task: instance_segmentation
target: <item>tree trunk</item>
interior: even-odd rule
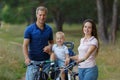
[[[110,39],[111,43],[113,43],[114,45],[115,41],[116,37],[115,39],[116,35],[117,23],[118,11],[118,9],[117,0],[114,0],[113,7],[113,11],[112,22],[110,34]]]
[[[63,31],[63,29],[64,17],[62,16],[64,16],[61,11],[56,10],[56,11],[53,12],[53,20],[57,29],[57,31]]]
[[[30,19],[30,23],[32,23],[36,21],[36,8],[34,7],[32,7],[31,11],[31,15],[32,17]]]
[[[104,9],[103,0],[97,0],[97,4],[98,16],[98,33],[100,37],[100,38],[104,43],[108,43],[108,39],[107,36],[108,32],[107,31],[107,27],[105,25],[105,21],[106,23],[105,18],[105,13]]]
[[[27,23],[28,25],[36,21],[36,15],[35,11],[36,13],[36,8],[34,7],[31,8],[31,14],[30,12],[31,15],[32,16],[27,18]]]

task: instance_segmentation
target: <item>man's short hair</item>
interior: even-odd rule
[[[37,15],[39,10],[41,11],[45,11],[47,15],[48,11],[48,9],[47,8],[43,6],[39,6],[38,8],[37,6],[36,13]]]

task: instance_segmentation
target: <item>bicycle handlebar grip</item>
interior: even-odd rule
[[[46,60],[45,63],[51,63],[55,61]]]

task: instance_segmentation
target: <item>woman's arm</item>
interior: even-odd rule
[[[96,50],[97,47],[95,45],[91,45],[93,46],[90,46],[86,54],[82,59],[78,59],[77,63],[78,62],[79,63],[85,61],[87,58],[88,60],[88,58],[92,53],[95,49]]]
[[[74,60],[78,60],[78,55],[74,55],[76,56],[71,56],[70,59]]]

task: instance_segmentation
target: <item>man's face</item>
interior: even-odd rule
[[[36,13],[37,20],[40,24],[44,24],[46,20],[46,18],[47,16],[45,11],[43,11],[39,10],[37,14]]]

